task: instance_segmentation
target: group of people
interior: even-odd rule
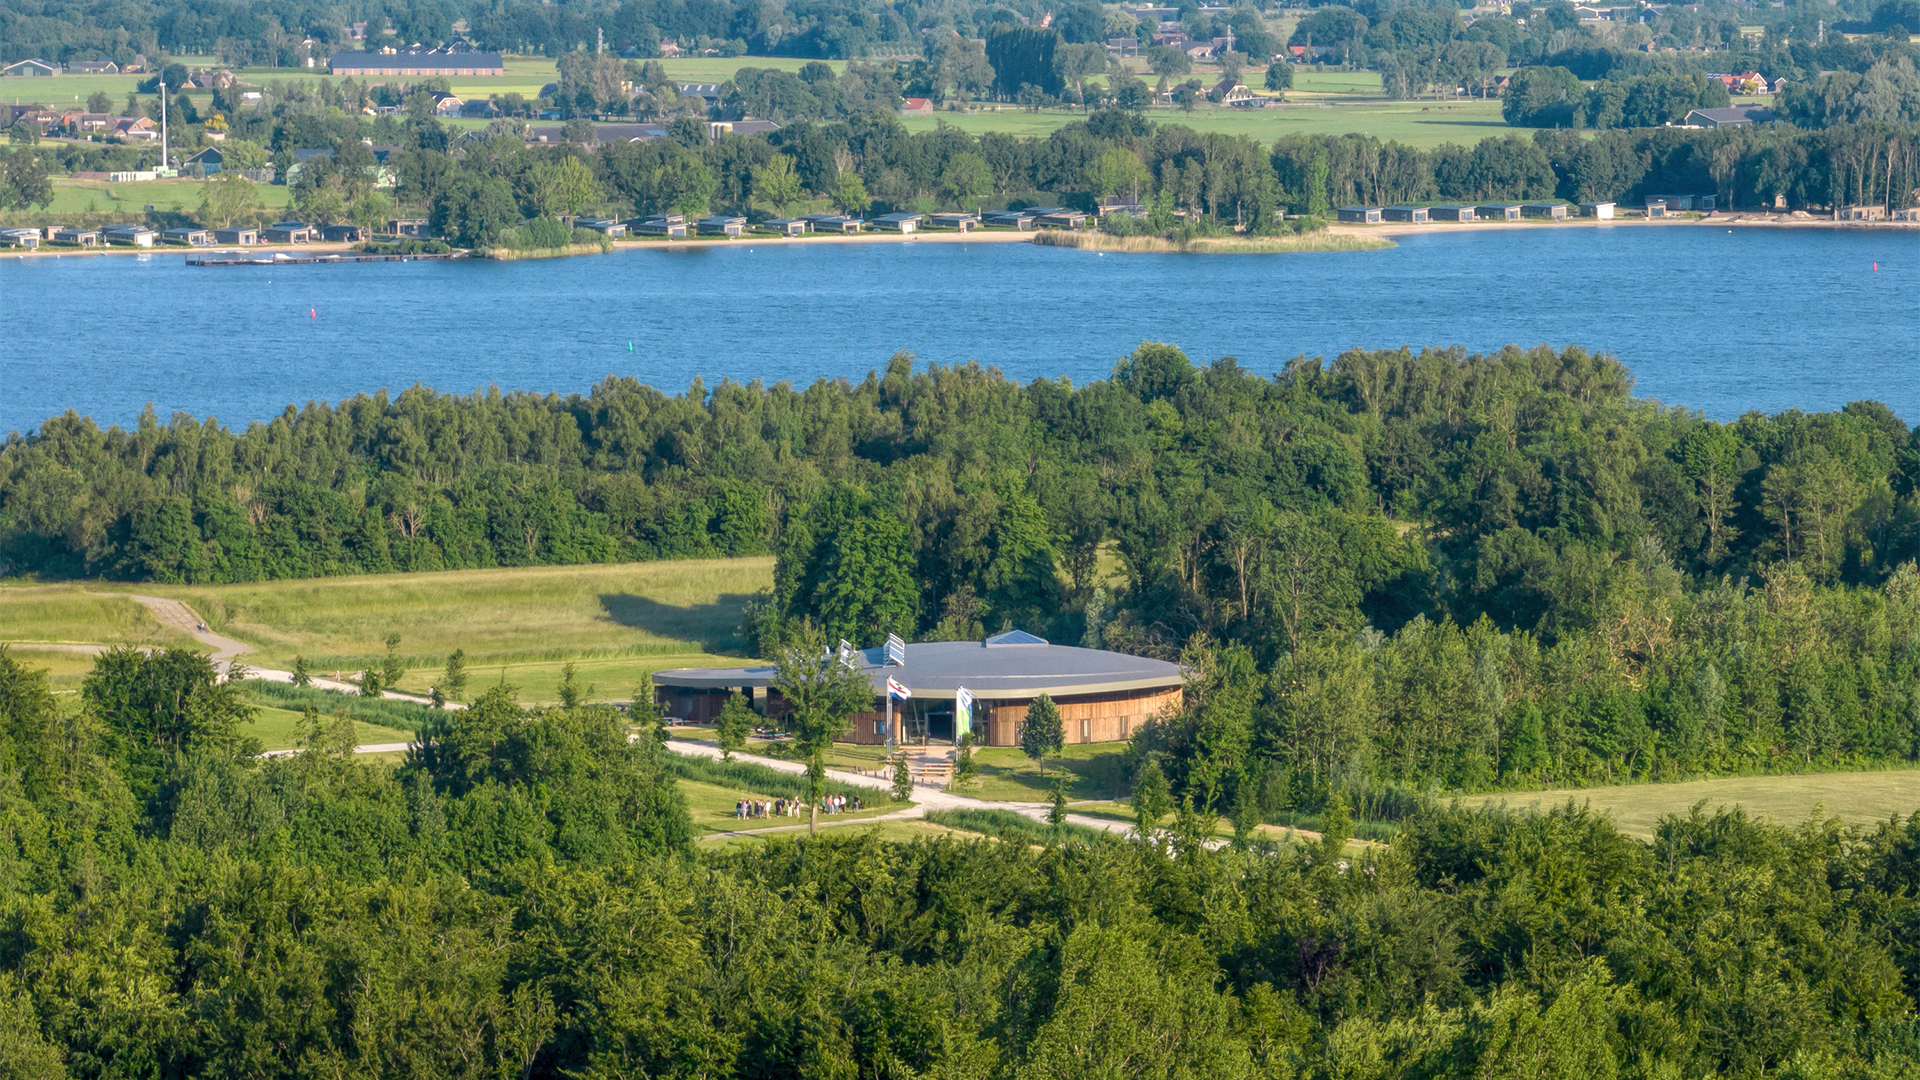
[[[784,798],[778,798],[773,800],[744,799],[736,801],[736,819],[798,816],[808,808],[804,801]],[[822,798],[820,808],[822,813],[830,814],[859,810],[864,807],[859,796],[829,795]]]

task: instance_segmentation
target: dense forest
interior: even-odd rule
[[[13,1077],[479,1077],[1006,1078],[1645,1080],[1686,1077],[1895,1080],[1919,1070],[1920,824],[1891,822],[1871,831],[1759,825],[1735,813],[1667,819],[1649,845],[1574,807],[1529,817],[1432,807],[1406,819],[1392,846],[1347,851],[1337,806],[1317,844],[1205,846],[1194,814],[1135,839],[886,843],[856,830],[696,854],[670,754],[607,707],[520,708],[506,687],[431,722],[418,749],[392,769],[354,762],[351,726],[306,719],[301,756],[250,758],[244,705],[197,655],[103,655],[74,706],[57,706],[44,676],[0,650],[0,1068]]]
[[[694,386],[678,397],[614,377],[584,395],[441,394],[422,388],[294,410],[239,432],[183,415],[108,431],[70,414],[0,447],[0,552],[10,573],[228,582],[344,573],[776,552],[778,588],[754,607],[748,632],[764,655],[800,617],[862,642],[884,632],[957,639],[1016,625],[1050,637],[1187,660],[1200,679],[1186,709],[1136,741],[1185,793],[1218,810],[1266,815],[1380,787],[1468,789],[1816,768],[1920,759],[1920,492],[1920,440],[1885,407],[1865,401],[1831,413],[1752,414],[1726,424],[1634,397],[1623,365],[1579,350],[1348,352],[1329,365],[1302,358],[1268,379],[1225,359],[1200,368],[1171,346],[1144,345],[1105,380],[1080,388],[1046,379],[1022,387],[979,367],[919,369],[905,355],[858,383]]]

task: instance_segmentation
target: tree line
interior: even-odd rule
[[[77,699],[58,706],[45,675],[0,649],[0,907],[10,931],[0,970],[0,1030],[9,1070],[38,1078],[362,1075],[380,1077],[720,1076],[814,1078],[907,1075],[1050,1080],[1085,1077],[1380,1078],[1895,1077],[1920,1068],[1915,1015],[1920,825],[1896,819],[1871,830],[1758,824],[1733,811],[1664,819],[1649,844],[1572,805],[1534,816],[1434,807],[1407,818],[1391,846],[1349,847],[1342,808],[1330,807],[1320,839],[1280,847],[1251,834],[1215,849],[1197,812],[1143,804],[1139,839],[1040,833],[1012,843],[947,839],[891,844],[856,826],[725,850],[696,849],[679,780],[649,723],[629,742],[626,721],[605,707],[520,708],[505,687],[433,720],[417,748],[392,769],[354,761],[351,724],[306,714],[296,757],[250,757],[246,713],[197,655],[119,653],[100,658]]]
[[[437,233],[462,247],[493,247],[523,240],[536,221],[583,213],[730,212],[757,218],[791,215],[818,198],[850,214],[1049,203],[1093,208],[1111,195],[1147,203],[1154,222],[1267,231],[1283,228],[1280,214],[1326,217],[1339,205],[1408,202],[1564,199],[1635,204],[1648,195],[1677,192],[1718,195],[1722,207],[1809,208],[1823,211],[1854,204],[1910,205],[1920,184],[1920,126],[1869,122],[1805,132],[1774,125],[1705,131],[1665,128],[1581,132],[1546,130],[1424,150],[1363,135],[1283,137],[1272,144],[1157,122],[1123,110],[1100,110],[1041,139],[990,132],[978,136],[950,127],[910,134],[890,112],[868,111],[834,122],[795,121],[767,136],[712,135],[705,122],[686,115],[667,123],[665,138],[597,144],[584,120],[570,142],[528,145],[506,120],[491,134],[453,139],[437,120],[383,118],[371,125],[339,112],[311,91],[285,87],[275,113],[237,124],[226,146],[291,164],[295,148],[331,149],[331,156],[308,156],[292,183],[293,209],[309,221],[379,223],[398,209],[430,218]],[[52,198],[45,165],[61,156],[49,147],[0,150],[9,205]],[[196,219],[213,227],[264,213],[243,180],[220,178],[208,184]],[[377,164],[368,139],[392,140]]]
[[[1582,20],[1571,2],[1520,5],[1503,14],[1482,14],[1468,22],[1453,3],[1360,3],[1317,5],[1297,23],[1287,44],[1315,49],[1321,62],[1377,70],[1388,97],[1453,96],[1459,89],[1488,96],[1502,68],[1562,68],[1579,80],[1620,82],[1653,77],[1668,79],[1757,70],[1771,78],[1805,83],[1832,71],[1861,75],[1877,64],[1916,59],[1901,19],[1910,20],[1911,0],[1885,0],[1853,29],[1864,37],[1838,34],[1834,8],[1799,4],[1761,11],[1717,10],[1694,6],[1637,12],[1608,20]],[[1541,126],[1524,120],[1508,116],[1509,123]],[[1868,15],[1867,6],[1856,4],[1855,14]]]

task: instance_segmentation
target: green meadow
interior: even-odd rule
[[[0,643],[63,643],[68,644],[194,646],[193,638],[162,626],[144,606],[122,595],[105,594],[86,583],[49,585],[29,584],[0,584]]]
[[[1633,785],[1477,795],[1461,799],[1467,806],[1502,806],[1517,810],[1550,808],[1572,802],[1609,816],[1624,833],[1650,840],[1661,818],[1670,815],[1685,817],[1697,803],[1710,815],[1722,807],[1739,807],[1751,816],[1793,827],[1812,818],[1838,818],[1849,825],[1867,825],[1920,812],[1920,771],[1879,771],[1755,777],[1737,777],[1678,783]]]
[[[316,676],[349,675],[384,658],[386,636],[397,632],[407,674],[396,689],[425,694],[453,650],[464,649],[469,663],[469,695],[501,682],[518,687],[523,703],[556,701],[566,664],[575,663],[579,682],[592,685],[594,700],[630,699],[645,674],[667,667],[744,665],[753,661],[739,654],[738,630],[748,597],[771,584],[772,559],[763,557],[378,575],[203,586],[104,583],[0,584],[0,642],[202,647],[185,635],[164,628],[125,592],[184,600],[216,631],[255,646],[242,660],[256,668],[291,669],[295,656],[305,656]],[[42,648],[31,652],[53,670],[56,688],[74,687],[92,661],[85,655]]]
[[[168,179],[131,183],[54,178],[54,201],[43,215],[75,215],[93,213],[140,213],[150,206],[162,211],[196,212],[200,206],[205,181],[194,179]],[[291,189],[285,185],[253,184],[257,199],[264,209],[277,210],[290,205]]]
[[[1156,108],[1146,115],[1157,123],[1182,125],[1204,132],[1246,136],[1265,143],[1287,135],[1361,133],[1426,149],[1446,143],[1471,144],[1483,138],[1513,132],[1501,119],[1499,102],[1413,102],[1376,100],[1290,102],[1263,109],[1238,109],[1215,106],[1196,108],[1190,115],[1177,109]],[[995,131],[1042,137],[1068,124],[1086,118],[1083,110],[1024,110],[1008,105],[998,112],[942,112],[901,118],[908,130],[932,130],[943,124],[976,134]]]

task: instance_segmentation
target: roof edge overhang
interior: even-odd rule
[[[969,688],[975,698],[982,701],[1031,700],[1044,694],[1056,698],[1070,698],[1178,688],[1185,682],[1179,675],[1089,682],[1047,682],[1036,679],[1031,685]],[[743,667],[739,669],[671,669],[654,672],[655,686],[700,690],[737,690],[743,688],[770,688],[776,679],[774,672]],[[916,699],[953,700],[959,687],[915,686],[909,678],[906,683]],[[883,669],[882,680],[874,688],[876,698],[884,691],[884,676],[901,676],[902,668]]]

